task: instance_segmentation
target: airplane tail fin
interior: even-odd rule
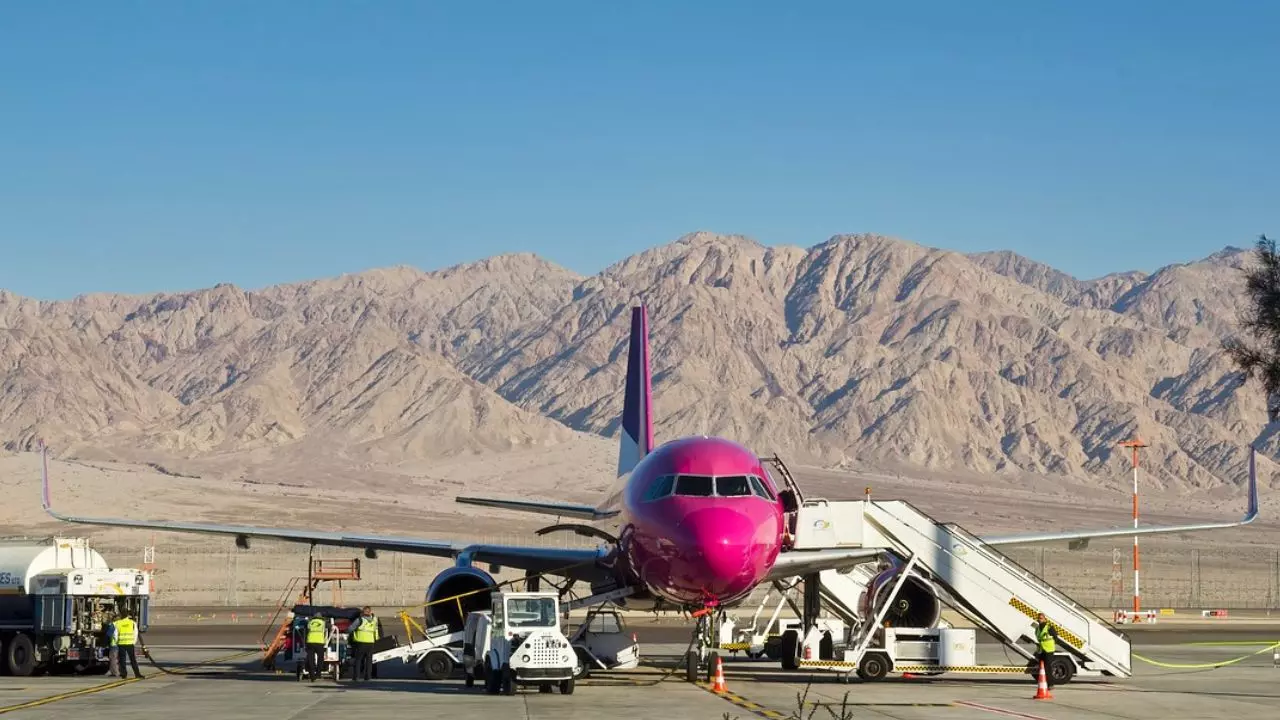
[[[647,309],[643,304],[632,308],[631,328],[617,471],[618,476],[627,475],[653,448],[652,394],[648,334]]]

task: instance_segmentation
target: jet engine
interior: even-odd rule
[[[467,613],[489,609],[491,593],[498,585],[488,573],[472,566],[449,568],[436,576],[427,589],[425,621],[428,628],[440,625],[447,625],[450,633],[463,631]]]
[[[941,619],[942,603],[938,596],[938,591],[933,583],[913,572],[902,585],[884,617],[884,624],[894,627],[927,628],[935,627]],[[884,605],[904,567],[895,565],[882,571],[874,577],[862,598],[861,614],[869,623]]]

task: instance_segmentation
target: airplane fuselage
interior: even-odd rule
[[[663,444],[646,455],[631,472],[616,497],[620,512],[617,519],[619,562],[625,580],[674,605],[687,607],[731,604],[745,597],[767,575],[781,550],[784,533],[784,513],[778,497],[779,490],[755,453],[731,440],[713,437],[687,437]]]

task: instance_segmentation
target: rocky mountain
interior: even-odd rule
[[[531,255],[510,255],[430,273],[399,267],[253,291],[222,285],[207,290],[139,297],[101,295],[42,303],[0,293],[0,437],[9,449],[30,447],[37,436],[85,447],[128,447],[178,457],[313,444],[318,450],[381,462],[566,442],[586,434],[616,434],[630,305],[641,299],[650,306],[658,439],[689,433],[723,434],[804,462],[828,465],[901,465],[982,472],[1088,475],[1111,482],[1122,478],[1125,459],[1114,445],[1137,431],[1151,444],[1144,462],[1165,486],[1207,488],[1238,482],[1264,412],[1257,388],[1245,387],[1219,347],[1234,330],[1247,252],[1230,247],[1201,261],[1085,281],[1008,252],[965,255],[877,235],[838,236],[812,247],[766,247],[746,237],[694,233],[583,278]]]

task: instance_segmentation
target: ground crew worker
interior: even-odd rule
[[[126,657],[130,662],[136,677],[142,678],[136,657],[135,646],[140,640],[137,624],[133,613],[127,613],[113,623],[114,627],[114,636],[111,643],[118,649],[118,665],[121,678],[127,678]]]
[[[118,650],[115,640],[115,624],[116,616],[113,614],[108,616],[108,620],[105,625],[105,636],[108,643],[108,651],[109,663],[108,674],[113,677],[118,676],[119,672],[118,665]]]
[[[362,609],[362,615],[351,625],[350,645],[352,649],[353,664],[354,668],[353,675],[353,682],[369,681],[372,670],[372,663],[373,645],[379,638],[378,621],[368,605]]]
[[[312,683],[320,676],[327,643],[327,622],[321,615],[315,615],[308,622],[306,628],[305,646],[306,654],[306,667]]]
[[[1043,662],[1045,668],[1047,683],[1050,688],[1054,685],[1050,662],[1056,650],[1056,641],[1058,637],[1056,630],[1052,624],[1048,622],[1044,613],[1039,613],[1037,617],[1036,632],[1037,648],[1035,656],[1038,661]]]

